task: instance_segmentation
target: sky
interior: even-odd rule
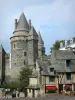
[[[10,37],[12,37],[14,29],[14,21],[17,17],[18,20],[20,16],[23,11],[25,15],[28,21],[30,18],[32,22],[32,24],[35,28],[37,32],[40,31],[43,39],[44,40],[44,44],[46,48],[46,54],[50,54],[50,49],[56,40],[67,40],[73,38],[71,37],[75,37],[75,0],[0,0],[0,45],[1,43],[6,51],[6,52],[10,52],[11,45],[10,44]]]

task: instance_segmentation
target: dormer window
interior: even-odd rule
[[[70,42],[70,44],[73,44],[73,39],[71,39]]]
[[[70,67],[71,60],[66,60],[66,67]]]
[[[54,68],[50,68],[50,72],[53,72],[54,70]]]

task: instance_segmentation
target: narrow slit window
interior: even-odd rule
[[[24,59],[24,61],[24,66],[26,63]]]
[[[28,53],[24,52],[24,56],[28,55],[26,54]]]

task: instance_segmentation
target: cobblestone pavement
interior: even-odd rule
[[[6,99],[4,98],[0,98],[0,100],[75,100],[75,96],[48,96],[46,97],[33,98],[10,98]]]

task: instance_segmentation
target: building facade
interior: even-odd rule
[[[75,50],[75,37],[74,37],[71,39],[62,41],[60,44],[60,50],[65,50],[70,49]]]
[[[6,78],[5,76],[5,81],[9,82],[8,81],[10,78],[10,81],[14,81],[17,80],[18,76],[19,78],[19,73],[22,67],[28,66],[30,68],[34,70],[36,66],[36,59],[39,59],[37,58],[44,56],[42,55],[46,55],[45,54],[44,42],[41,36],[41,33],[39,32],[37,33],[34,27],[31,22],[31,20],[29,20],[29,23],[27,20],[24,14],[25,13],[22,13],[19,19],[15,19],[15,28],[13,34],[12,38],[11,36],[10,39],[11,49],[10,54],[6,54],[5,65],[6,71],[5,69]]]
[[[57,92],[63,91],[68,88],[69,90],[70,88],[73,92],[75,89],[75,50],[74,52],[75,46],[75,38],[72,39],[66,42],[67,41],[63,41],[63,43],[60,43],[60,50],[53,50],[51,54],[52,55],[47,56],[45,55],[45,51],[44,42],[41,36],[41,33],[39,32],[37,33],[31,22],[31,20],[28,22],[24,14],[25,13],[22,13],[19,19],[20,20],[15,19],[15,28],[12,36],[10,39],[11,46],[11,50],[9,54],[6,53],[2,46],[0,46],[0,83],[3,84],[4,82],[7,83],[13,81],[17,81],[18,77],[19,77],[19,73],[22,67],[27,67],[27,66],[32,69],[33,69],[33,73],[31,77],[30,78],[30,83],[28,87],[28,94],[33,96],[35,95],[37,96],[40,90],[41,95],[44,95],[45,93],[49,93],[54,91]]]
[[[69,50],[53,50],[51,56],[47,57],[46,56],[41,59],[37,59],[36,62],[36,67],[35,74],[30,78],[30,82],[29,89],[33,90],[31,91],[35,90],[35,94],[37,94],[40,89],[40,95],[45,95],[47,93],[60,93],[66,91],[75,91],[75,51]],[[29,96],[32,96],[32,93],[29,93]],[[31,81],[33,80],[31,79],[36,80],[35,82]],[[35,86],[36,88],[33,87]]]

